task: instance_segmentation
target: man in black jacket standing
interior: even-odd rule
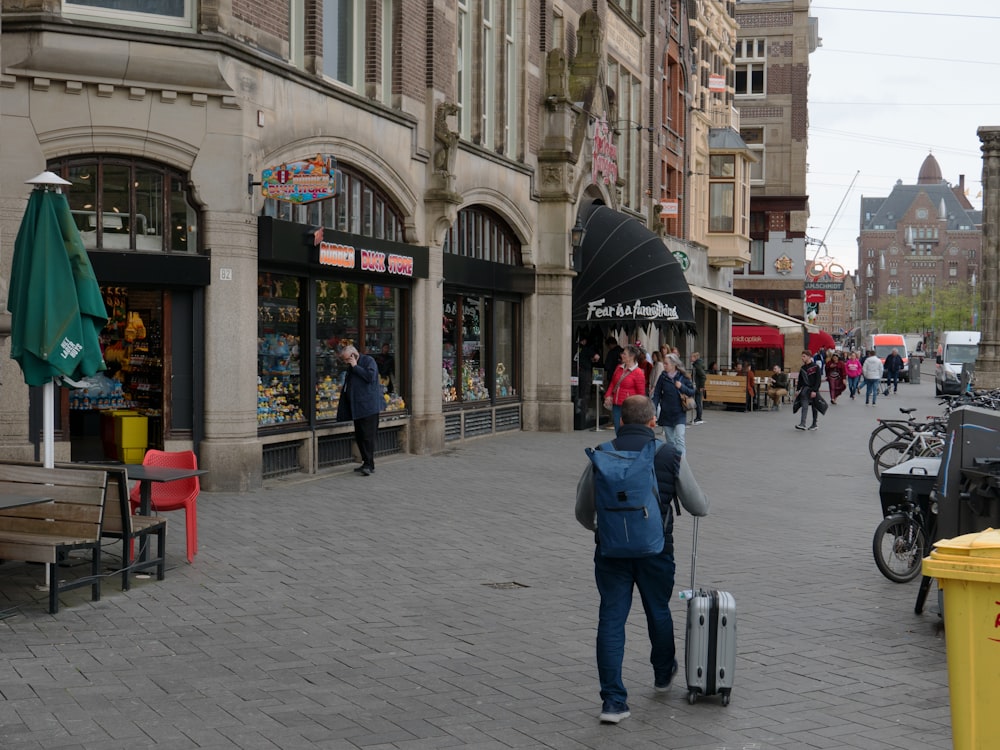
[[[885,394],[888,395],[890,384],[892,387],[892,392],[896,393],[898,389],[899,376],[904,367],[903,358],[900,356],[897,348],[893,348],[890,353],[886,358],[884,364],[884,369],[886,376],[886,387]]]
[[[812,422],[808,430],[818,430],[818,410],[816,406],[816,401],[822,381],[821,369],[808,350],[803,350],[801,354],[802,365],[798,377],[798,390],[797,399],[800,411],[800,422],[796,425],[796,429],[806,430],[806,420],[808,409],[812,408]]]

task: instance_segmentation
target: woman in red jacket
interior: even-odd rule
[[[626,398],[633,395],[646,395],[646,385],[645,376],[638,362],[640,354],[638,347],[631,345],[627,345],[621,355],[621,363],[616,369],[613,374],[604,398],[604,407],[611,410],[616,435],[620,427],[621,419],[621,405]]]

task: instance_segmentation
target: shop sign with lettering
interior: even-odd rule
[[[617,153],[617,148],[614,142],[607,120],[601,119],[595,123],[592,159],[592,183],[597,184],[602,182],[606,185],[615,186],[618,178]]]
[[[263,197],[293,203],[303,204],[331,198],[337,195],[339,188],[337,162],[333,156],[317,154],[310,159],[287,162],[262,170],[261,190]]]
[[[403,254],[391,253],[368,249],[357,249],[353,246],[323,241],[319,246],[319,264],[323,265],[352,270],[357,269],[362,271],[409,277],[414,276],[414,258]]]
[[[670,321],[679,319],[676,306],[669,305],[659,300],[645,301],[640,299],[626,303],[608,303],[605,298],[587,302],[587,320],[618,319],[647,320],[651,321],[662,320]]]

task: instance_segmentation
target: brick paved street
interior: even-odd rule
[[[715,698],[688,705],[683,685],[654,694],[641,609],[636,601],[629,627],[625,671],[632,717],[617,726],[602,726],[594,655],[597,597],[592,575],[592,539],[573,519],[574,490],[587,447],[610,435],[520,433],[473,441],[433,457],[398,456],[380,461],[372,478],[342,471],[307,480],[287,479],[248,495],[204,493],[199,503],[200,551],[192,566],[184,560],[181,514],[171,514],[170,565],[166,581],[145,580],[123,593],[117,576],[106,579],[102,602],[90,602],[87,587],[66,594],[58,616],[47,615],[43,594],[30,586],[42,569],[9,562],[0,569],[0,647],[0,748],[6,750],[147,748],[223,749],[638,748],[709,750],[952,748],[945,653],[934,593],[923,616],[912,614],[918,584],[895,585],[877,573],[870,542],[881,513],[866,441],[876,415],[889,416],[901,405],[919,406],[919,415],[938,413],[929,369],[920,385],[904,385],[875,409],[844,398],[811,434],[794,431],[791,409],[753,414],[708,410],[705,424],[688,430],[689,459],[713,506],[700,528],[699,584],[731,590],[739,603],[738,659],[732,703],[724,709]],[[691,518],[685,515],[676,522],[678,581],[685,588],[689,570]],[[683,606],[674,604],[678,648],[683,648]]]

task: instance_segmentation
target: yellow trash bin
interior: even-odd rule
[[[944,593],[944,613],[952,724],[953,748],[965,750],[995,750],[997,743],[996,711],[1000,701],[1000,530],[988,530],[939,541],[923,563],[923,575],[936,577]]]

